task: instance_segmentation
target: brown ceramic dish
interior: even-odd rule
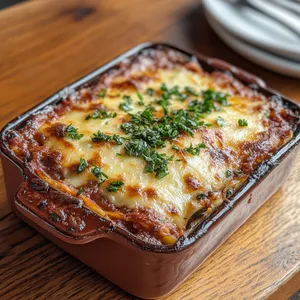
[[[138,54],[145,49],[171,48],[192,58],[193,55],[169,45],[146,43],[138,46],[117,58],[57,93],[36,107],[20,116],[5,126],[1,133],[1,143],[2,161],[8,197],[12,208],[18,216],[59,246],[125,290],[139,297],[154,298],[167,294],[179,285],[189,275],[263,204],[270,197],[276,192],[288,175],[293,163],[300,140],[300,128],[299,121],[294,124],[292,139],[269,159],[261,164],[257,170],[253,172],[243,185],[230,197],[230,201],[222,204],[216,211],[204,220],[195,221],[192,225],[190,230],[173,245],[152,245],[117,226],[112,226],[109,221],[94,217],[101,220],[99,227],[88,226],[78,235],[67,234],[62,228],[55,228],[35,213],[34,200],[28,199],[27,207],[20,199],[24,197],[24,187],[27,183],[34,184],[37,178],[30,170],[25,169],[22,161],[9,151],[5,138],[9,130],[20,127],[24,121],[37,112],[49,105],[55,104],[65,97],[81,87],[93,84],[95,79],[112,68],[124,59]],[[196,55],[197,59],[206,72],[217,70],[232,73],[234,77],[253,89],[257,90],[274,101],[282,101],[283,105],[293,111],[297,119],[300,115],[300,109],[298,105],[275,92],[265,87],[265,83],[259,78],[220,60]]]

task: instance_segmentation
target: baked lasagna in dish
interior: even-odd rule
[[[281,101],[267,98],[252,87],[247,86],[237,80],[229,73],[218,71],[206,73],[196,59],[191,59],[172,49],[149,49],[123,61],[91,83],[72,93],[57,104],[49,106],[28,118],[19,128],[9,131],[6,137],[9,148],[35,177],[23,183],[17,198],[31,210],[60,230],[75,236],[101,225],[104,219],[153,245],[172,245],[187,231],[191,220],[206,217],[213,213],[235,193],[258,166],[292,138],[295,118],[290,110],[284,107]]]

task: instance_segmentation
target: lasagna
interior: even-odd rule
[[[232,195],[258,166],[292,138],[294,117],[282,104],[261,94],[254,88],[245,85],[226,72],[216,71],[211,73],[204,71],[198,61],[173,50],[165,49],[151,49],[126,59],[91,83],[81,88],[56,104],[49,106],[28,118],[22,126],[9,132],[7,142],[11,150],[36,177],[24,182],[18,197],[24,204],[54,226],[73,234],[84,232],[106,220],[145,241],[159,245],[172,245],[188,230],[190,220],[196,217],[206,217],[213,213],[223,204],[229,201]]]

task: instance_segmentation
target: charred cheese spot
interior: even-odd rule
[[[202,186],[201,182],[195,177],[190,174],[186,174],[185,176],[184,174],[184,181],[186,185],[186,187],[189,192],[191,191],[195,191],[201,188]]]
[[[134,82],[132,81],[125,81],[123,82],[117,82],[112,84],[111,87],[112,88],[116,90],[131,91],[137,91],[137,88]]]
[[[95,152],[92,157],[88,160],[89,165],[96,165],[100,167],[103,167],[104,165],[100,155],[98,152]]]
[[[148,199],[154,199],[159,197],[158,193],[156,189],[152,187],[147,187],[143,189],[143,192]]]
[[[36,132],[34,136],[34,138],[38,143],[41,146],[43,146],[46,140],[47,140],[47,136],[45,134],[38,132]]]
[[[179,212],[176,207],[172,206],[168,208],[168,210],[169,214],[174,215],[179,215]]]
[[[126,186],[126,190],[127,192],[129,197],[133,197],[140,196],[142,194],[142,190],[140,186],[138,185],[128,185]]]
[[[46,130],[50,135],[51,136],[55,137],[59,139],[63,139],[65,136],[65,131],[67,127],[65,124],[57,123],[54,124],[49,126]]]
[[[187,62],[185,65],[186,68],[190,71],[200,74],[202,73],[202,69],[199,64],[198,64],[194,62]]]

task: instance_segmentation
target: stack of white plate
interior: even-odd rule
[[[246,0],[263,11],[265,10],[268,15],[243,4],[243,0],[203,0],[204,9],[209,23],[214,30],[224,42],[237,52],[252,61],[258,64],[276,72],[287,75],[300,78],[300,3],[296,0]],[[285,18],[292,28],[286,27],[274,19],[270,17],[269,12],[280,18]]]

